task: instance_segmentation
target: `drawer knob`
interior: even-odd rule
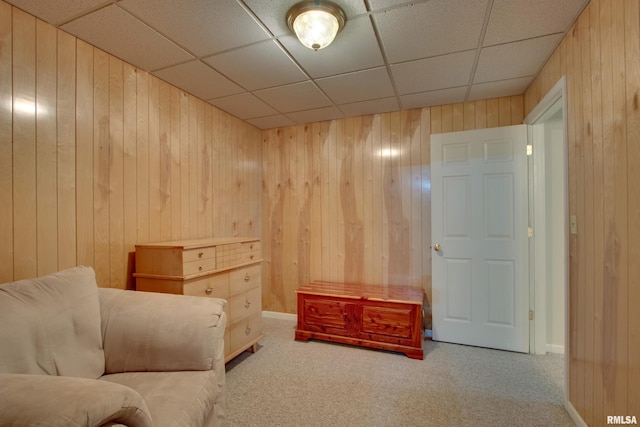
[[[203,269],[202,265],[201,267],[200,265],[198,268],[199,271],[202,271]]]
[[[250,335],[251,331],[251,328],[249,327],[248,326],[245,330],[245,335],[248,335],[246,336]]]
[[[251,261],[252,259],[253,261],[254,256],[252,253],[250,256]]]
[[[245,283],[246,282],[249,282],[250,278],[250,275],[247,273],[244,278]]]
[[[214,288],[208,287],[205,291],[208,295],[212,293],[213,289]]]
[[[204,253],[203,252],[199,252],[198,255],[199,258],[202,258]]]
[[[247,310],[251,305],[251,302],[248,300],[247,299],[244,305],[244,306]]]

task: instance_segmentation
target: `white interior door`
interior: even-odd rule
[[[528,219],[527,161],[526,155],[527,125],[431,135],[432,196],[432,275],[433,340],[523,352],[529,352]]]

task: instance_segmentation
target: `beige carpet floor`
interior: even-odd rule
[[[425,357],[423,361],[410,359],[400,354],[316,341],[298,342],[294,340],[295,321],[264,318],[265,336],[254,354],[246,352],[227,364],[227,426],[531,426],[574,426],[563,406],[563,355],[537,356],[429,341],[425,341]]]

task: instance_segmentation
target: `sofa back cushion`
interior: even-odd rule
[[[93,268],[80,266],[37,278],[24,280],[0,285],[0,373],[33,374],[42,374],[94,378],[99,378],[104,372],[105,362],[101,334],[101,320],[97,285]]]

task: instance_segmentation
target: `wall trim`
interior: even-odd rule
[[[576,425],[578,427],[588,427],[587,423],[583,420],[577,411],[569,401],[565,401],[565,408],[567,411],[569,415]]]
[[[564,345],[546,344],[545,347],[546,352],[549,353],[559,354],[563,354],[565,353],[565,349]]]
[[[262,317],[265,318],[269,318],[283,320],[290,320],[297,321],[297,316],[296,314],[267,311],[263,311],[262,313]]]

